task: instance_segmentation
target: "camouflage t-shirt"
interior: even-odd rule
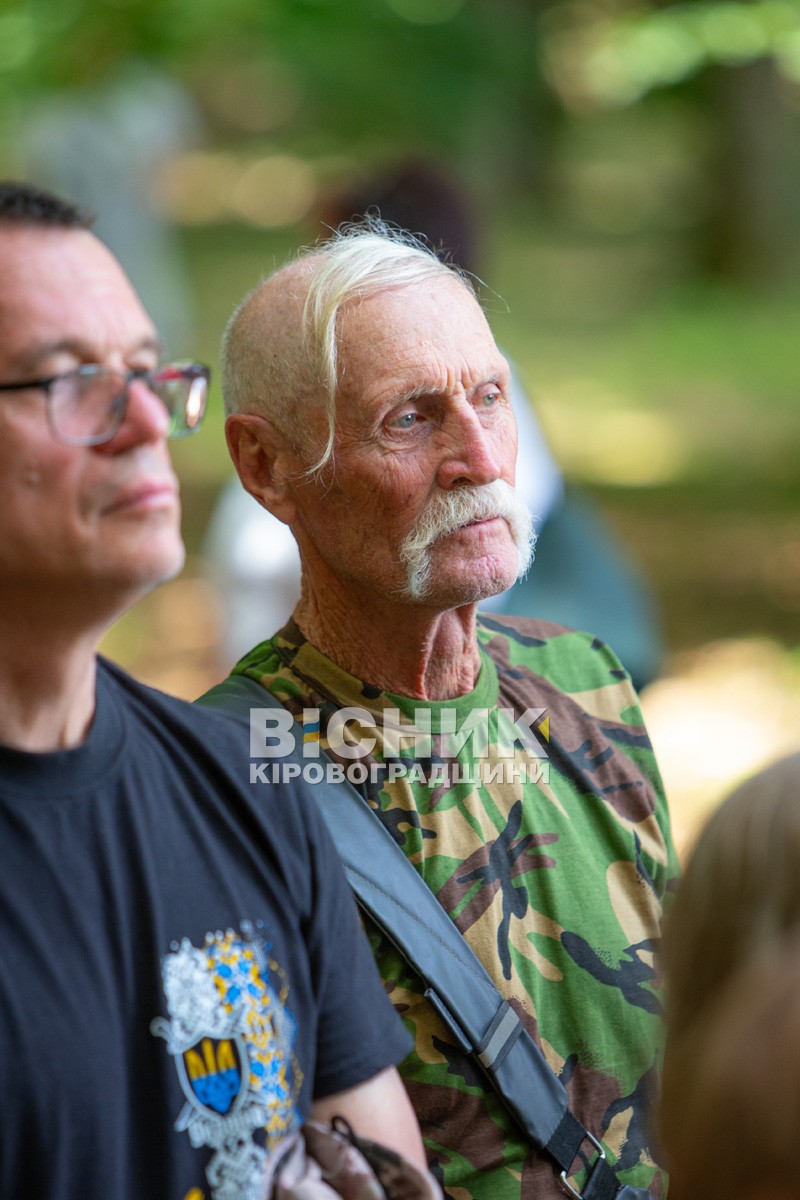
[[[303,724],[302,746],[318,776],[320,745],[343,766],[406,853],[537,1041],[567,1088],[573,1112],[603,1143],[623,1182],[666,1194],[666,1179],[654,1160],[647,1128],[647,1106],[654,1087],[660,1035],[660,1000],[653,959],[665,893],[677,872],[666,805],[654,756],[628,676],[608,647],[589,636],[540,621],[482,617],[479,626],[481,669],[475,690],[455,700],[428,703],[384,692],[349,675],[315,649],[292,623],[241,660],[234,671],[261,681]],[[564,1197],[551,1163],[528,1143],[473,1063],[463,1054],[397,950],[368,922],[367,929],[387,992],[415,1039],[415,1050],[399,1067],[421,1124],[431,1165],[453,1200],[526,1200]]]

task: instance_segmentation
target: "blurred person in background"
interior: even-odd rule
[[[324,1120],[336,1113],[424,1164],[417,1125],[394,1066],[409,1042],[384,995],[342,871],[312,800],[292,786],[250,785],[248,729],[238,721],[199,710],[144,686],[96,654],[97,642],[117,616],[183,567],[179,498],[166,439],[196,430],[204,414],[209,371],[197,364],[161,363],[159,337],[124,272],[75,206],[25,184],[0,184],[0,647],[0,930],[4,967],[0,988],[0,1195],[18,1200],[256,1200],[264,1195],[268,1175],[309,1111]]]
[[[667,1031],[659,1128],[671,1174],[670,1199],[679,1200],[792,1200],[800,1195],[796,1152],[800,1141],[800,754],[793,754],[747,780],[724,801],[701,832],[665,924],[664,955]]]
[[[57,97],[46,95],[24,106],[13,140],[25,179],[70,199],[96,216],[93,228],[99,238],[112,250],[144,303],[166,347],[182,355],[191,342],[194,318],[190,287],[177,229],[159,210],[158,199],[164,168],[176,155],[202,142],[204,127],[200,111],[190,92],[175,76],[143,60],[128,60],[105,71],[94,72],[91,82]]]
[[[770,945],[735,969],[683,1035],[670,1047],[661,1117],[661,1128],[670,1171],[669,1200],[800,1200],[800,1182],[797,1178],[797,1149],[800,1142],[800,940],[796,935]]]
[[[222,350],[228,445],[244,488],[290,529],[299,546],[303,583],[291,620],[276,632],[263,626],[259,645],[234,668],[281,700],[299,729],[342,769],[359,757],[365,802],[412,862],[561,1079],[578,1120],[602,1141],[609,1161],[627,1186],[663,1192],[664,1179],[649,1140],[648,1106],[657,1071],[660,1001],[653,965],[663,901],[676,871],[666,801],[630,680],[614,654],[599,639],[541,621],[476,612],[486,599],[508,589],[530,563],[531,514],[513,487],[517,444],[509,371],[468,279],[413,238],[372,220],[349,229],[273,274],[241,303],[229,324]],[[554,1161],[528,1141],[391,941],[370,925],[371,939],[388,993],[414,1033],[415,1047],[400,1068],[425,1136],[431,1165],[451,1195],[479,1200],[549,1200],[564,1195]],[[485,737],[450,737],[473,717],[486,722]],[[521,741],[510,725],[519,721],[534,723]],[[565,1172],[572,1178],[586,1163],[579,1155]],[[329,732],[346,713],[347,735]],[[392,747],[398,728],[412,744]]]
[[[615,648],[638,690],[655,677],[663,657],[663,640],[655,597],[600,512],[584,492],[566,484],[513,364],[511,368],[511,401],[516,419],[518,442],[517,488],[532,517],[537,538],[535,562],[529,575],[501,594],[482,601],[482,611],[543,618],[595,633]],[[300,591],[300,561],[289,530],[244,492],[235,478],[222,491],[209,523],[204,556],[222,601],[223,625],[221,639],[225,665],[244,654],[266,630],[279,627],[291,613]],[[477,224],[461,186],[433,164],[421,160],[407,162],[364,183],[332,195],[320,211],[320,226],[333,229],[372,210],[386,222],[420,236],[439,254],[476,276],[479,257]]]

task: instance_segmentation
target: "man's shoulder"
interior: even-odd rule
[[[98,662],[98,704],[107,696],[123,715],[130,739],[145,752],[149,745],[178,745],[186,756],[195,757],[210,766],[226,767],[232,762],[249,762],[249,731],[247,715],[238,715],[213,707],[203,707],[142,682],[117,665],[101,658]]]
[[[114,694],[116,702],[133,715],[145,716],[149,714],[166,719],[168,726],[183,727],[192,731],[194,736],[200,733],[211,738],[212,746],[215,739],[241,741],[246,737],[247,726],[245,721],[221,710],[201,707],[138,680],[118,665],[99,656],[98,661],[98,679],[100,688],[106,687]]]
[[[628,674],[610,646],[592,633],[542,619],[516,616],[496,616],[492,614],[479,614],[478,638],[496,661],[511,658],[544,669],[557,667],[561,664],[570,664],[569,675],[586,674],[590,677],[608,675],[615,680],[628,679]]]
[[[210,787],[223,798],[226,806],[237,805],[241,811],[269,813],[270,824],[290,836],[317,837],[320,817],[309,787],[293,779],[268,780],[252,770],[249,721],[244,714],[239,715],[213,705],[202,705],[172,696],[135,679],[115,664],[101,659],[99,663],[100,683],[99,695],[105,690],[112,690],[128,721],[131,744],[141,761],[153,754],[158,762],[166,754],[170,761],[172,777],[193,788],[202,779],[204,788]]]
[[[640,704],[629,674],[612,649],[593,634],[546,621],[521,617],[492,617],[480,617],[479,639],[494,665],[499,679],[501,697],[512,698],[516,704],[534,695],[553,712],[567,714],[578,733],[589,724],[613,722],[621,726],[643,726]]]

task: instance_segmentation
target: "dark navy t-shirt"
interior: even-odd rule
[[[383,991],[349,889],[312,797],[290,785],[249,784],[248,728],[236,720],[153,692],[101,660],[98,665],[97,710],[87,741],[78,749],[37,756],[0,746],[0,1196],[24,1200],[185,1200],[256,1196],[264,1162],[307,1113],[312,1100],[353,1087],[404,1056],[410,1044]]]

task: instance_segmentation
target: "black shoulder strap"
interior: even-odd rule
[[[314,784],[313,790],[358,902],[428,986],[425,995],[451,1030],[462,1050],[473,1056],[527,1136],[554,1159],[570,1192],[587,1200],[652,1200],[649,1191],[620,1185],[598,1141],[570,1114],[566,1091],[507,1000],[500,995],[477,957],[403,852],[354,787],[345,781]],[[251,709],[281,707],[280,702],[260,684],[246,676],[231,676],[195,701],[249,719]],[[583,1142],[592,1143],[597,1152],[582,1193],[576,1192],[566,1180]]]

